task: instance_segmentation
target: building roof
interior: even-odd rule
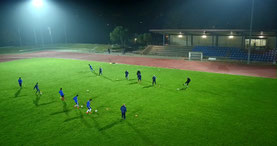
[[[240,36],[244,35],[245,36],[249,36],[249,33],[250,31],[246,29],[150,29],[149,31],[153,33],[164,34],[169,34],[176,35],[180,34],[189,35],[193,34],[194,35],[201,35],[205,34],[210,35],[229,35]],[[268,36],[277,36],[277,30],[264,31],[262,30],[253,30],[252,33],[253,36],[261,36],[259,35]]]

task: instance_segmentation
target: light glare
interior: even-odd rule
[[[205,39],[206,37],[207,39],[207,35],[203,34],[205,35],[200,36]]]
[[[235,37],[232,35],[231,35],[227,38],[232,39]]]
[[[41,0],[33,0],[32,3],[34,7],[39,8],[43,6],[43,1]]]
[[[259,35],[259,38],[263,38],[265,37],[261,35],[260,37]]]

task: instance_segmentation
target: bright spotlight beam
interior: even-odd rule
[[[43,6],[43,0],[32,0],[32,3],[34,7],[39,8]]]

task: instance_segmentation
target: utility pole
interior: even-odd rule
[[[64,24],[64,31],[65,41],[66,45],[68,42],[67,32],[66,28],[66,24]]]
[[[275,43],[275,47],[273,51],[274,55],[273,53],[274,56],[273,57],[273,64],[276,64],[277,58],[277,47],[276,49],[277,45],[277,40]],[[277,38],[277,35],[274,37]]]
[[[18,29],[19,42],[20,48],[22,46],[22,42],[21,33],[19,27],[20,26],[17,27]]]
[[[33,28],[34,40],[34,45],[35,45],[39,44],[37,43],[38,39],[37,41],[37,36],[35,28]]]
[[[22,39],[21,32],[19,26],[20,22],[18,19],[17,24],[17,31],[19,39],[19,44],[21,48],[22,45]],[[19,8],[16,8],[17,14],[21,12],[20,11]]]
[[[165,34],[163,34],[163,47],[165,44]]]
[[[44,48],[44,39],[43,26],[40,27],[40,32],[41,40],[42,48]]]
[[[51,27],[48,27],[48,32],[50,37],[51,43],[52,44],[53,44],[52,31]]]

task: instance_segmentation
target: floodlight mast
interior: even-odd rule
[[[247,64],[250,64],[250,60],[251,50],[251,44],[252,32],[253,18],[254,8],[254,4],[255,0],[252,0],[251,16],[250,25],[249,41],[248,50],[248,57]]]
[[[22,45],[22,41],[21,32],[19,28],[19,26],[17,26],[17,29],[19,38],[19,42],[20,48]]]
[[[44,4],[43,0],[32,0],[32,5],[34,8],[35,9],[38,11],[41,9],[42,9],[42,8]],[[41,39],[42,47],[44,47],[44,39],[41,26],[40,25],[39,32],[40,30],[40,35]],[[35,30],[34,31],[34,35],[36,43],[37,42],[37,38]],[[38,12],[38,19],[40,19],[40,16]],[[39,21],[40,23],[40,20]]]

